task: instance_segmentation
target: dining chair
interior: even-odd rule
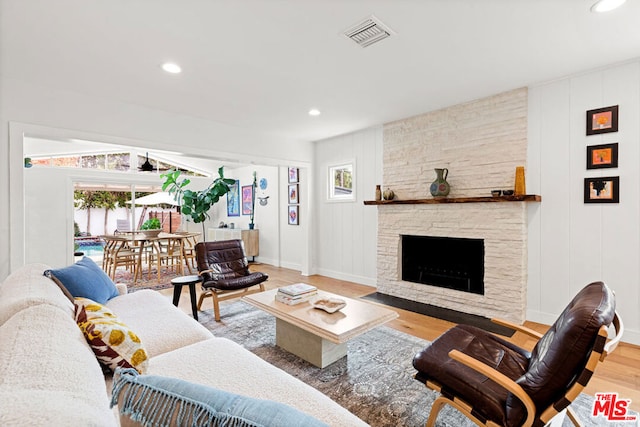
[[[137,260],[138,252],[130,246],[129,239],[120,236],[104,235],[99,237],[105,241],[105,245],[103,257],[103,269],[114,281],[117,268],[122,266],[136,274],[135,270],[137,266]]]
[[[159,281],[161,277],[161,269],[163,265],[169,268],[178,274],[182,275],[184,273],[183,264],[184,263],[181,244],[181,238],[177,237],[157,237],[153,242],[155,249],[150,256],[150,264],[156,263],[157,269],[157,277]]]
[[[185,263],[189,269],[190,274],[192,266],[196,270],[196,257],[195,246],[198,242],[198,238],[199,234],[194,233],[190,234],[183,238],[183,254],[185,259]]]

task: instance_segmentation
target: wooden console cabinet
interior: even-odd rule
[[[259,255],[259,230],[220,228],[208,228],[207,240],[212,241],[226,240],[241,239],[244,244],[245,255],[248,257],[254,257]]]

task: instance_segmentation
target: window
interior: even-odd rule
[[[353,162],[328,167],[328,199],[338,201],[342,200],[347,201],[351,201],[355,200],[355,184],[354,180],[355,174],[355,167]]]

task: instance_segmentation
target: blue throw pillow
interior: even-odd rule
[[[148,375],[139,375],[135,369],[127,369],[117,368],[114,375],[111,406],[118,405],[120,416],[145,426],[204,426],[265,427],[328,427],[326,424],[289,406],[277,402],[252,398],[229,393],[218,389],[188,382],[180,379]]]
[[[85,256],[79,261],[73,265],[58,269],[45,270],[44,274],[66,288],[73,297],[82,297],[90,299],[104,305],[110,299],[118,295],[117,288],[110,278],[92,259]]]

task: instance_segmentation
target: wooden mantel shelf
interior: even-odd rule
[[[497,202],[541,202],[541,195],[527,195],[517,196],[513,196],[502,196],[494,197],[490,196],[486,197],[454,197],[434,198],[422,199],[396,200],[364,201],[364,205],[382,205],[405,204],[433,204],[456,203],[474,203]]]

